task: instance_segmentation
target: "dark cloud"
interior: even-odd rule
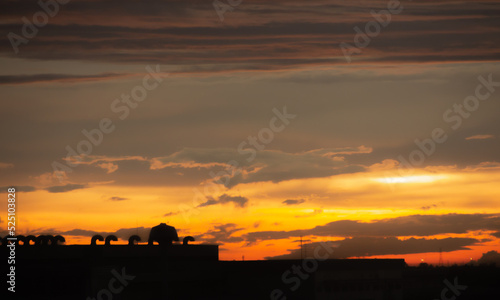
[[[499,253],[496,251],[490,251],[488,252],[483,254],[482,256],[478,261],[479,264],[485,264],[489,265],[492,264],[496,264],[496,266],[500,267],[500,253]]]
[[[130,236],[135,235],[139,235],[141,239],[141,242],[147,242],[151,228],[139,227],[135,228],[122,228],[114,232],[95,231],[89,230],[79,229],[75,229],[63,232],[57,232],[54,230],[44,231],[53,234],[58,234],[72,236],[78,236],[91,237],[95,235],[101,235],[105,237],[109,235],[115,235],[119,239],[127,241]]]
[[[429,209],[437,207],[437,205],[433,204],[432,205],[426,206],[421,207],[422,210],[429,210]]]
[[[222,194],[218,199],[215,199],[211,197],[207,197],[207,201],[197,206],[200,207],[210,206],[212,205],[229,203],[231,202],[235,204],[235,206],[240,207],[242,208],[246,206],[248,202],[248,198],[240,196],[230,196],[226,194]]]
[[[242,237],[237,237],[231,236],[235,233],[244,229],[240,227],[233,223],[226,223],[228,224],[214,225],[213,229],[209,230],[203,234],[194,236],[196,240],[203,241],[207,243],[235,243],[244,241]]]
[[[11,85],[30,84],[35,83],[62,82],[73,83],[95,81],[101,81],[104,79],[115,79],[127,76],[128,75],[122,74],[106,73],[108,74],[88,75],[80,75],[58,74],[48,74],[26,75],[6,75],[0,76],[0,85]]]
[[[356,237],[354,238],[347,238],[341,241],[335,242],[338,245],[330,256],[330,258],[346,258],[361,257],[381,255],[396,255],[435,252],[443,251],[448,252],[460,250],[469,250],[469,247],[480,242],[476,239],[468,238],[422,239],[411,238],[406,240],[401,240],[395,237],[378,238],[374,237]],[[269,257],[266,259],[297,259],[301,257],[300,248],[292,250],[289,254],[273,257]],[[306,257],[313,257],[313,252],[316,247],[323,247],[318,243],[311,243],[303,245],[303,250],[306,254]]]
[[[297,205],[305,202],[305,200],[303,199],[288,199],[282,202],[282,203],[286,205]]]
[[[128,198],[121,197],[115,196],[111,197],[110,196],[109,200],[114,201],[121,201],[128,200]]]
[[[95,235],[99,235],[106,236],[112,233],[108,232],[101,232],[89,230],[79,229],[75,229],[59,233],[63,235],[76,236],[82,236],[91,237]]]
[[[62,193],[72,191],[74,190],[87,188],[87,185],[81,184],[65,184],[67,185],[57,186],[51,186],[44,189],[50,193]]]
[[[5,187],[0,187],[0,193],[7,193],[8,188],[14,187],[17,193],[18,192],[32,192],[37,190],[37,188],[32,186],[3,186]]]
[[[174,216],[179,214],[181,212],[177,211],[175,212],[169,212],[164,214],[163,216],[166,217]]]
[[[286,231],[271,231],[251,232],[246,235],[246,239],[250,242],[254,242],[260,240],[269,240],[312,235],[317,236],[367,237],[419,236],[429,236],[448,233],[462,234],[468,231],[483,230],[496,230],[500,229],[500,215],[492,214],[448,214],[446,215],[416,215],[400,217],[389,219],[384,219],[371,222],[364,222],[349,220],[344,220],[336,221],[309,229]]]
[[[287,180],[309,178],[327,177],[333,175],[360,172],[366,169],[362,166],[345,163],[344,156],[356,154],[365,154],[370,153],[371,149],[363,146],[349,148],[327,149],[318,149],[297,153],[290,153],[273,150],[264,150],[257,152],[254,159],[249,155],[251,147],[247,145],[240,150],[236,149],[201,149],[187,148],[165,157],[152,158],[151,169],[176,168],[209,168],[224,167],[224,171],[214,172],[213,181],[224,185],[229,188],[233,187],[241,183],[248,183],[266,181],[278,182]]]
[[[339,0],[328,2],[318,0],[299,4],[293,1],[262,2],[250,0],[225,14],[225,21],[221,23],[211,1],[151,1],[146,8],[140,1],[73,1],[62,7],[60,13],[41,29],[36,39],[20,46],[19,57],[37,59],[72,59],[129,63],[156,63],[182,66],[185,72],[232,70],[271,70],[330,64],[344,64],[345,60],[339,46],[342,42],[354,44],[355,26],[362,28],[373,19],[370,10],[379,11],[387,7],[387,1],[374,1],[357,4],[346,3]],[[422,62],[498,60],[499,54],[500,37],[496,33],[500,22],[498,18],[499,6],[491,2],[459,3],[448,1],[438,1],[431,4],[406,2],[402,13],[393,16],[390,24],[381,31],[360,54],[355,57],[357,62]],[[6,19],[0,26],[0,34],[5,38],[9,32],[20,33],[22,16],[30,16],[38,9],[38,4],[29,5],[8,1],[5,8],[0,14]],[[8,55],[14,55],[10,45],[7,41],[0,46],[0,51]]]

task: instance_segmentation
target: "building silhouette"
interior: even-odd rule
[[[496,287],[500,273],[498,268],[475,268],[469,265],[468,269],[432,268],[408,268],[403,259],[331,259],[315,262],[310,259],[253,261],[219,261],[218,245],[192,244],[194,237],[185,237],[181,244],[174,227],[162,224],[152,228],[147,244],[138,244],[140,236],[130,236],[128,245],[115,245],[116,237],[93,236],[91,245],[62,245],[63,237],[42,236],[19,237],[20,243],[16,245],[16,294],[8,293],[4,280],[2,293],[6,295],[3,299],[188,299],[339,299],[369,300],[388,299],[439,299],[444,287],[443,280],[447,278],[453,282],[453,274],[460,274],[460,283],[468,283],[470,288],[462,293],[459,299],[476,299],[499,294]],[[0,251],[4,258],[8,257],[9,250],[4,239]],[[474,289],[471,282],[476,284]]]

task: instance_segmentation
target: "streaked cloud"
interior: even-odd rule
[[[461,234],[477,230],[500,230],[500,215],[492,214],[447,214],[445,215],[416,215],[406,216],[389,219],[378,220],[371,222],[362,222],[351,220],[341,220],[332,222],[309,229],[286,231],[269,231],[251,232],[246,235],[246,241],[253,242],[263,240],[269,240],[312,235],[318,236],[359,237],[428,236],[451,233]]]
[[[0,169],[13,168],[14,166],[14,164],[8,163],[6,163],[0,162]]]
[[[297,205],[305,202],[305,200],[303,199],[286,199],[288,200],[284,200],[282,203],[286,205]]]
[[[109,200],[114,201],[121,201],[128,200],[129,198],[114,196],[112,197],[110,197]]]
[[[500,162],[481,162],[480,164],[466,167],[464,170],[467,171],[475,172],[478,171],[488,171],[499,170],[500,168]]]
[[[124,74],[120,74],[108,73],[110,74],[86,75],[55,74],[47,74],[25,75],[4,75],[0,76],[0,85],[20,85],[24,84],[45,83],[77,83],[97,81],[109,80],[123,78],[131,75]]]
[[[245,229],[237,226],[235,223],[227,223],[225,224],[221,224],[213,225],[213,228],[200,235],[194,235],[195,239],[209,243],[233,243],[242,242],[244,238],[232,236],[234,234]]]
[[[248,1],[233,12],[229,13],[224,23],[220,22],[211,2],[187,1],[150,1],[146,9],[140,2],[129,0],[125,1],[73,1],[43,29],[45,33],[23,47],[18,56],[28,59],[110,61],[117,63],[148,63],[153,62],[177,66],[179,72],[212,72],[272,70],[341,64],[345,63],[339,44],[343,42],[352,43],[356,33],[353,28],[373,20],[370,10],[378,11],[387,7],[387,1],[372,1],[368,4],[345,2],[339,0],[326,2],[319,0],[299,4],[295,1],[277,2]],[[404,12],[393,17],[391,22],[368,48],[355,58],[357,62],[382,63],[481,61],[498,60],[498,7],[494,1],[483,1],[475,3],[445,1],[437,1],[432,3],[420,3],[404,2]],[[5,21],[0,26],[0,33],[19,32],[22,25],[20,17],[33,14],[31,6],[8,3],[1,14]],[[5,55],[14,55],[9,43],[3,43],[0,49]],[[127,25],[122,22],[123,18],[127,19]],[[116,13],[111,16],[108,11]]]
[[[75,190],[87,188],[87,185],[83,184],[65,184],[67,185],[51,186],[44,189],[50,193],[62,193],[69,192]]]
[[[467,140],[479,140],[492,139],[496,137],[493,135],[489,135],[489,134],[487,135],[477,135],[471,136],[464,138]]]
[[[187,148],[168,156],[152,158],[151,169],[176,168],[202,168],[225,167],[225,171],[214,172],[213,181],[224,185],[229,188],[233,187],[241,183],[246,183],[266,181],[278,182],[291,179],[324,177],[346,173],[353,173],[363,171],[365,167],[358,165],[350,165],[344,161],[346,155],[371,153],[371,149],[363,146],[356,148],[320,149],[297,153],[289,153],[273,150],[264,150],[257,152],[252,148],[230,149],[201,149]],[[249,156],[253,150],[256,156]]]
[[[197,206],[200,207],[204,207],[218,204],[233,203],[238,207],[242,208],[246,206],[249,200],[245,197],[239,196],[232,196],[225,194],[223,194],[216,199],[212,197],[207,197],[207,201]]]
[[[8,188],[13,187],[16,189],[16,192],[33,192],[37,190],[37,188],[33,186],[17,186],[13,185],[15,186],[6,186],[0,187],[0,193],[7,193]]]
[[[335,250],[330,254],[329,258],[336,259],[361,257],[381,255],[395,255],[434,252],[442,251],[447,252],[462,250],[470,250],[468,246],[472,246],[479,243],[479,240],[471,238],[447,238],[441,239],[413,238],[402,240],[395,237],[378,238],[370,237],[354,237],[335,242],[336,246],[332,249]],[[289,254],[273,257],[267,257],[267,259],[301,259],[301,253],[300,248],[291,251]],[[323,247],[318,243],[304,244],[303,249],[309,249],[309,257],[312,257],[313,251],[316,247]]]

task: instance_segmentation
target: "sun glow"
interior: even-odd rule
[[[427,183],[436,181],[442,179],[446,178],[445,177],[444,175],[421,175],[417,176],[408,176],[392,177],[378,178],[374,180],[379,182],[391,184],[398,183]]]

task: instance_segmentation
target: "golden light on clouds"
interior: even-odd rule
[[[446,178],[446,176],[444,175],[422,175],[418,176],[409,176],[393,177],[379,178],[373,179],[378,182],[391,184],[398,183],[427,183]]]

